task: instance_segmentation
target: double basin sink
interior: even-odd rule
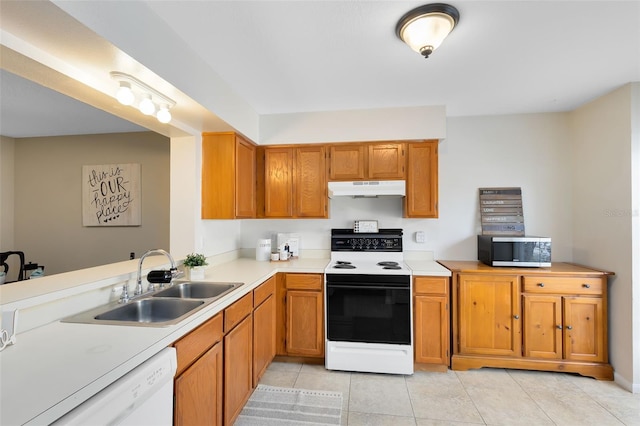
[[[170,287],[146,294],[125,304],[113,303],[90,310],[62,319],[62,322],[123,325],[150,326],[161,327],[175,324],[242,285],[244,283],[220,282],[192,282],[179,282]]]

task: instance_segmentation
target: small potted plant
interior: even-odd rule
[[[188,272],[190,280],[204,279],[205,273],[205,266],[208,265],[206,258],[203,254],[194,253],[188,254],[183,262],[183,265]]]

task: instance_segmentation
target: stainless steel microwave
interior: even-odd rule
[[[514,236],[496,236],[478,235],[478,260],[490,266],[540,267],[551,267],[551,238],[547,237],[540,237],[526,236],[522,237]]]

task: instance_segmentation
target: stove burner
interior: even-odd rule
[[[339,265],[350,265],[353,263],[349,261],[336,261],[336,264]]]
[[[333,268],[340,269],[354,269],[357,267],[349,263],[347,263],[341,262],[343,263],[338,262],[337,264],[333,266]]]
[[[399,267],[399,263],[394,261],[383,261],[376,264],[379,266],[381,266],[386,267],[382,269],[402,269]]]

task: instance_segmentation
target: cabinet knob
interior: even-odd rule
[[[540,287],[544,287],[545,286],[544,283],[541,282],[541,283],[536,284]]]
[[[584,287],[585,288],[590,288],[590,284],[585,283],[581,285]]]
[[[514,315],[514,319],[518,320],[520,317],[519,315]]]
[[[563,328],[562,325],[557,325],[557,329],[561,329],[560,330]]]
[[[568,330],[572,330],[572,325],[571,327],[570,325],[566,327]]]

